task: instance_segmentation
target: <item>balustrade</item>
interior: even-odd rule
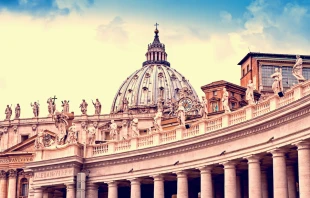
[[[255,118],[256,117],[267,113],[270,112],[270,100],[266,100],[268,101],[265,101],[256,105],[254,109],[253,117]]]
[[[206,130],[206,132],[209,132],[217,130],[222,128],[222,117],[216,117],[218,118],[211,119],[207,121]]]
[[[283,98],[282,96],[279,100],[279,107],[285,106],[286,105],[294,101],[294,92],[295,91],[291,90],[287,92],[286,92]]]
[[[245,121],[246,119],[246,112],[243,108],[242,110],[239,110],[230,114],[229,121],[229,126],[232,125],[240,123]]]

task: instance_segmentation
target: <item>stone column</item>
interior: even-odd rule
[[[76,196],[76,190],[74,182],[72,185],[72,183],[70,184],[66,184],[67,190],[66,198],[75,198]]]
[[[94,183],[87,183],[86,186],[86,198],[98,198],[98,185]]]
[[[113,182],[108,182],[108,198],[118,198],[118,183],[115,181],[111,181]]]
[[[10,169],[12,170],[9,170],[8,174],[9,180],[8,185],[9,183],[8,190],[8,198],[16,198],[16,188],[17,178],[17,174],[16,170]]]
[[[201,174],[200,179],[201,177],[201,189],[200,194],[201,192],[201,198],[213,198],[213,189],[212,176],[212,172],[211,174],[212,167],[204,166],[206,167],[203,167],[199,168]]]
[[[287,165],[287,174],[288,186],[288,190],[289,198],[296,198],[296,180],[294,171],[294,167],[293,165],[289,165],[288,167]]]
[[[237,188],[236,181],[236,172],[235,163],[230,161],[222,164],[223,166],[224,164],[224,194],[225,198],[237,198],[237,194],[236,189]]]
[[[261,183],[262,189],[262,198],[268,198],[268,183],[267,172],[266,170],[262,170],[261,173],[261,179],[262,185]]]
[[[177,197],[180,198],[188,198],[188,184],[187,173],[184,171],[178,171],[180,172],[176,172],[177,176]]]
[[[237,198],[241,198],[241,178],[240,174],[236,173],[236,184],[237,190],[236,188],[237,193],[236,191],[237,195]]]
[[[137,178],[133,178],[135,179],[130,180],[131,184],[131,194],[130,198],[141,198],[141,180]]]
[[[160,175],[153,176],[154,180],[154,198],[164,198],[164,179],[163,175],[159,174]]]
[[[310,149],[309,142],[303,141],[302,141],[295,144],[298,148],[298,168],[299,182],[299,186],[300,198],[309,198],[310,196],[310,153]]]
[[[0,197],[2,198],[6,198],[7,196],[7,172],[6,172],[3,170],[1,170],[0,173]]]
[[[53,198],[53,194],[54,190],[53,188],[46,188],[43,192],[43,198]]]
[[[34,187],[34,198],[43,198],[43,189],[40,187]]]
[[[273,184],[274,198],[284,198],[288,197],[287,184],[286,166],[285,151],[282,149],[276,149],[272,151],[271,150],[273,161]]]
[[[261,174],[260,161],[260,157],[253,155],[247,158],[248,162],[248,166],[249,182],[249,198],[261,198],[262,196],[261,188],[262,190],[261,183]]]

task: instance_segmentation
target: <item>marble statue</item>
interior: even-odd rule
[[[17,106],[15,108],[15,119],[19,119],[20,117],[20,113],[21,109],[19,104],[17,104]]]
[[[120,139],[122,140],[123,139],[127,139],[129,135],[128,132],[128,121],[127,120],[123,120],[122,122],[121,135]]]
[[[86,115],[87,111],[88,104],[87,103],[85,100],[86,99],[83,99],[81,104],[80,105],[79,109],[80,107],[81,109],[81,111],[83,115]]]
[[[305,79],[302,74],[302,68],[303,68],[302,64],[303,62],[301,57],[299,56],[301,55],[296,55],[296,62],[294,66],[293,67],[292,72],[293,76],[295,76],[298,81],[298,82],[302,82],[306,80]]]
[[[63,110],[61,110],[65,113],[69,113],[69,101],[65,100],[60,102],[62,102],[62,103]]]
[[[171,98],[170,100],[169,98],[167,103],[168,109],[167,108],[168,115],[169,117],[173,115],[174,113],[174,103],[173,105]],[[166,113],[166,110],[165,111]]]
[[[139,119],[135,118],[131,121],[130,127],[131,125],[131,133],[132,137],[136,137],[140,135],[138,127],[138,120]]]
[[[123,112],[127,112],[128,110],[128,101],[126,97],[124,97],[123,102]]]
[[[250,105],[255,103],[254,98],[254,83],[253,85],[252,80],[249,80],[248,84],[247,85],[246,95],[246,99]]]
[[[207,99],[203,96],[202,97],[202,103],[200,105],[202,106],[201,110],[202,108],[201,112],[202,110],[202,118],[205,119],[207,118],[208,112],[208,103]]]
[[[50,115],[54,114],[55,110],[56,110],[56,106],[55,103],[51,97],[47,100],[48,106],[48,111]]]
[[[39,131],[35,140],[35,144],[34,145],[36,149],[40,149],[45,147],[44,145],[44,141],[45,133],[43,129]]]
[[[111,120],[110,129],[110,136],[112,140],[117,140],[118,131],[117,130],[117,124],[113,121],[115,120]]]
[[[97,98],[94,104],[93,100],[92,102],[95,108],[95,115],[100,115],[101,113],[101,104],[99,100]]]
[[[34,103],[33,105],[32,103],[30,104],[33,110],[34,117],[38,117],[39,115],[39,103],[35,102]]]
[[[177,112],[177,116],[178,124],[181,126],[185,126],[185,111],[184,106],[180,103],[179,102],[178,108],[176,114]]]
[[[87,127],[88,137],[88,144],[93,145],[91,144],[95,144],[96,130],[96,128],[92,125],[94,124],[89,124],[88,129]]]
[[[278,68],[275,68],[275,73],[271,75],[271,78],[274,78],[274,81],[272,85],[272,89],[276,95],[280,92],[283,92],[282,76],[282,75]]]
[[[66,141],[66,143],[77,143],[78,136],[77,133],[78,132],[74,123],[73,122],[72,126],[69,127],[68,131],[68,135]]]
[[[163,109],[163,103],[164,101],[162,97],[159,97],[157,101],[157,111],[161,111],[162,113]]]
[[[65,114],[62,112],[55,111],[54,116],[53,114],[53,118],[55,121],[55,125],[58,130],[57,136],[56,137],[57,145],[64,145],[65,143],[65,138],[67,134],[67,133],[66,129],[69,124],[68,125],[68,121],[69,117]]]
[[[154,119],[154,126],[157,132],[161,132],[163,130],[161,124],[162,115],[162,111],[158,111],[155,116]]]
[[[12,113],[11,105],[10,107],[8,104],[5,110],[6,120],[10,120]]]
[[[231,112],[228,101],[229,97],[229,93],[227,92],[226,88],[223,88],[222,104],[223,110],[226,112],[224,113],[228,113]]]

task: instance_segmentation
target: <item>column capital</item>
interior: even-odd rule
[[[107,183],[109,188],[112,187],[117,187],[118,186],[118,182],[116,181],[109,181],[104,183]]]
[[[10,169],[8,172],[8,177],[11,178],[16,178],[17,176],[17,171],[13,169]]]
[[[237,162],[231,161],[225,161],[227,162],[219,163],[224,166],[224,169],[235,169],[236,163]]]
[[[139,178],[130,178],[132,179],[128,179],[131,183],[131,185],[140,185],[141,181],[141,179]]]
[[[210,174],[212,170],[212,167],[210,166],[203,166],[196,168],[199,169],[201,174],[207,174],[205,173]]]
[[[303,141],[299,141],[297,142],[292,144],[292,145],[297,146],[297,150],[309,150],[310,148],[310,142],[306,141],[305,141],[301,140]]]
[[[272,158],[279,157],[285,157],[285,155],[287,152],[287,150],[285,149],[280,148],[276,148],[267,152],[272,154]]]
[[[154,181],[164,181],[164,177],[163,174],[159,174],[151,176],[152,178],[153,176]]]
[[[75,189],[75,184],[73,183],[68,183],[66,184],[65,184],[68,190],[69,189]]]
[[[247,159],[248,160],[248,164],[253,163],[260,163],[261,157],[262,156],[254,155],[250,155],[245,157],[242,159]]]
[[[187,178],[187,173],[188,175],[187,171],[183,170],[178,171],[174,172],[177,176],[177,178]]]
[[[7,177],[7,172],[3,170],[1,170],[0,173],[0,179],[6,179]]]

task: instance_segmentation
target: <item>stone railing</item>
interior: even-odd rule
[[[219,116],[208,119],[201,119],[201,120],[191,124],[190,128],[188,130],[183,126],[178,126],[171,130],[165,131],[159,133],[155,133],[144,136],[137,137],[126,140],[120,141],[113,141],[105,144],[97,145],[93,145],[88,148],[92,150],[92,154],[87,156],[88,157],[111,154],[121,152],[128,151],[160,145],[178,141],[180,140],[189,138],[222,129],[226,127],[232,126],[263,115],[289,104],[309,94],[310,94],[310,81],[305,82],[294,86],[285,93],[284,97],[281,98],[277,95],[270,96],[269,98],[264,101],[260,103],[246,106],[236,111],[229,113],[223,114]]]

